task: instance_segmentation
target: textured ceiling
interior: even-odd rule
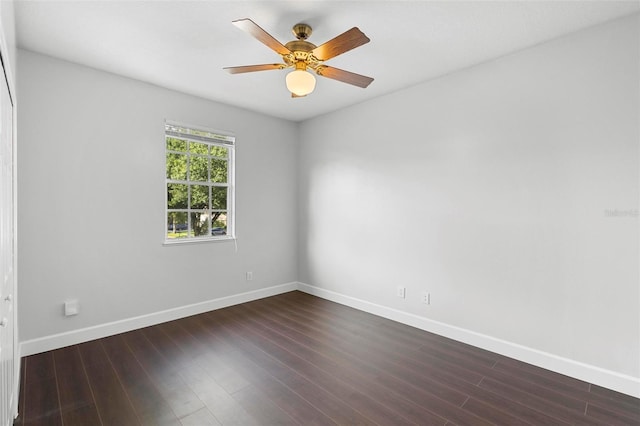
[[[18,47],[27,49],[205,98],[296,121],[307,119],[432,79],[602,22],[640,11],[640,1],[469,1],[283,1],[35,1],[17,0],[15,5]],[[328,65],[373,77],[375,81],[365,90],[319,76],[315,92],[306,98],[292,99],[284,84],[286,69],[229,76],[222,67],[280,62],[279,55],[232,25],[231,20],[249,17],[283,43],[293,39],[290,28],[297,22],[309,23],[314,29],[309,41],[319,45],[354,26],[358,27],[371,39],[370,43],[328,61]]]

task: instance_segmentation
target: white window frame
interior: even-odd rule
[[[205,242],[232,241],[236,239],[235,212],[235,135],[229,132],[212,129],[197,125],[175,122],[166,120],[165,125],[164,139],[165,151],[165,163],[164,202],[165,206],[164,223],[164,245],[187,244]],[[190,142],[204,143],[215,146],[220,146],[227,149],[227,184],[211,182],[211,177],[204,183],[210,187],[227,187],[227,229],[225,235],[211,235],[211,223],[208,224],[209,231],[207,236],[190,236],[179,238],[168,238],[168,221],[169,213],[178,211],[187,213],[188,230],[192,230],[191,221],[191,213],[202,212],[202,209],[191,209],[188,201],[187,209],[169,209],[167,185],[171,184],[202,185],[203,181],[189,180],[189,161],[191,154],[187,153],[187,179],[183,181],[169,179],[166,172],[167,168],[166,162],[167,154],[171,153],[184,154],[183,152],[167,150],[167,137],[174,137]],[[210,195],[208,209],[209,213],[217,209],[212,209],[212,200]],[[189,134],[194,131],[207,134]],[[190,200],[190,188],[186,199]]]

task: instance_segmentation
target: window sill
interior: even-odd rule
[[[232,236],[225,236],[227,237],[207,238],[192,238],[176,239],[166,240],[163,242],[163,246],[174,246],[194,244],[209,243],[217,243],[222,242],[235,241],[236,238]]]

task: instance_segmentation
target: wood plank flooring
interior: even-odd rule
[[[640,425],[640,400],[441,337],[296,291],[127,333],[24,358],[18,425],[195,425],[531,425]]]

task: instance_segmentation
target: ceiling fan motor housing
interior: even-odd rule
[[[294,25],[292,29],[292,31],[295,36],[298,40],[305,40],[310,36],[312,32],[312,28],[308,25],[303,23],[299,23],[295,25]]]
[[[303,61],[309,64],[317,61],[310,52],[317,47],[313,44],[303,40],[295,40],[289,42],[285,44],[285,47],[290,50],[291,54],[282,55],[284,60],[288,65],[292,65],[299,61]]]

